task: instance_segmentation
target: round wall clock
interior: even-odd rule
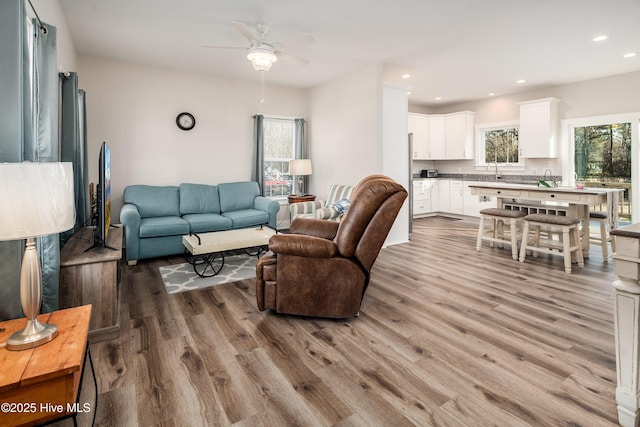
[[[194,128],[196,122],[194,117],[192,114],[185,112],[181,112],[176,118],[176,123],[179,128],[186,131],[190,130]]]

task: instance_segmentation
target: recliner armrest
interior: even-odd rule
[[[333,240],[336,236],[339,225],[338,222],[324,220],[312,218],[295,218],[291,224],[289,230],[291,234],[296,234],[313,236],[323,238],[329,240]]]
[[[337,247],[333,241],[319,237],[295,234],[276,234],[271,237],[269,241],[269,250],[277,254],[289,255],[305,257],[320,258],[330,258],[338,254]]]

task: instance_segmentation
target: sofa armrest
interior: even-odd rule
[[[305,235],[283,234],[276,234],[269,239],[269,249],[277,254],[290,255],[303,257],[320,258],[330,258],[338,255],[337,246],[333,241],[318,237]]]
[[[141,222],[141,216],[136,206],[132,204],[124,204],[120,212],[120,223],[124,226],[125,236],[126,257],[127,261],[137,260],[139,256],[139,233]]]
[[[267,212],[269,215],[269,222],[268,226],[276,231],[277,227],[277,215],[280,209],[280,204],[278,201],[262,196],[257,196],[254,201],[254,209],[261,210]]]

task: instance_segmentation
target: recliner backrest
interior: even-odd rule
[[[335,239],[339,253],[346,257],[356,257],[367,271],[371,269],[394,221],[407,196],[407,191],[399,184],[386,176],[375,175],[363,179],[356,187],[352,194],[351,204],[347,213],[342,219]]]

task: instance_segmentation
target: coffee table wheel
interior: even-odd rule
[[[245,254],[251,256],[258,256],[258,257],[267,250],[268,246],[266,245],[260,245],[262,246],[257,246],[253,247],[245,248],[242,249]]]
[[[208,253],[210,254],[192,255],[186,256],[187,261],[192,265],[196,274],[201,277],[211,277],[217,275],[222,269],[224,265],[224,255],[221,253]]]

